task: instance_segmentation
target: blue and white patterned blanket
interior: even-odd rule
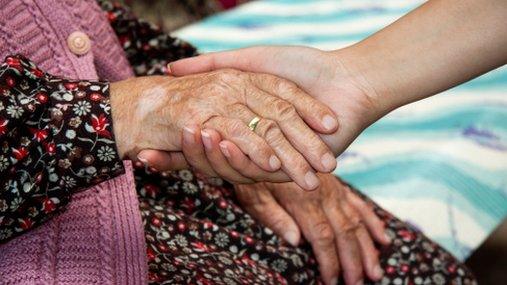
[[[461,259],[466,258],[507,215],[507,67],[505,66],[468,83],[433,97],[397,110],[366,130],[339,159],[338,174],[356,186],[384,207],[422,230]],[[176,35],[196,45],[201,52],[218,51],[262,44],[278,44],[307,45],[325,49],[336,49],[358,41],[387,25],[422,3],[414,0],[395,0],[379,1],[357,0],[330,1],[322,0],[266,0],[249,3],[229,12],[223,13],[177,31]]]

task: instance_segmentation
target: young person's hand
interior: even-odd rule
[[[412,102],[431,96],[507,63],[507,53],[504,49],[507,45],[507,0],[481,0],[473,1],[451,0],[430,0],[390,25],[360,42],[344,49],[327,52],[305,47],[256,47],[202,55],[197,57],[180,60],[170,64],[169,68],[172,74],[178,76],[224,68],[232,68],[253,72],[268,73],[288,79],[313,96],[326,104],[338,115],[340,127],[335,134],[322,137],[335,154],[340,154],[367,126],[392,110]]]
[[[232,68],[253,72],[267,73],[285,78],[295,83],[302,89],[331,108],[339,118],[339,129],[333,134],[320,136],[337,156],[369,125],[396,108],[433,95],[487,72],[506,63],[507,25],[498,25],[504,23],[507,12],[507,2],[503,0],[483,0],[473,1],[451,0],[431,0],[397,21],[359,43],[343,49],[327,52],[312,48],[298,47],[256,47],[202,55],[197,57],[180,60],[170,64],[169,69],[172,75],[179,76],[225,68]],[[160,158],[172,154],[146,154]]]
[[[332,53],[306,47],[272,46],[262,46],[224,52],[207,54],[174,62],[169,65],[171,75],[179,76],[192,74],[229,67],[254,72],[274,74],[292,81],[315,98],[329,106],[338,117],[339,127],[334,134],[320,136],[337,156],[355,139],[362,130],[389,111],[387,107],[380,103],[374,91],[369,85],[367,81],[353,72],[354,67],[345,58]]]

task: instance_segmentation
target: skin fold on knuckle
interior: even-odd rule
[[[312,228],[312,233],[314,237],[312,241],[322,247],[330,246],[334,244],[335,236],[331,226],[329,224],[327,220],[321,220],[316,222],[315,222]]]
[[[355,234],[357,230],[360,226],[360,222],[345,221],[339,226],[337,231],[337,235],[348,240],[354,239],[355,238]]]
[[[309,114],[310,112],[315,118],[320,120],[322,118],[326,115],[331,115],[332,117],[336,117],[333,112],[332,112],[322,103],[314,99],[310,99],[307,103],[308,109],[307,109]]]
[[[282,135],[277,123],[275,121],[268,119],[261,119],[261,120],[258,125],[258,129],[257,133],[262,137],[266,139],[269,142]]]
[[[247,132],[248,128],[246,128],[244,122],[238,119],[229,119],[228,121],[223,123],[222,126],[224,131],[225,130],[228,134],[228,135],[232,137],[240,140],[244,140],[248,141],[249,140],[245,138],[248,138],[251,133]]]
[[[274,101],[274,108],[277,112],[276,117],[278,117],[280,121],[291,121],[299,118],[295,106],[290,103],[284,100],[279,99]]]
[[[216,81],[221,81],[227,83],[234,82],[241,73],[242,72],[229,68],[224,68],[226,69],[222,69],[212,72],[211,73]]]
[[[271,77],[271,81],[273,85],[274,90],[279,93],[283,94],[288,97],[295,93],[299,91],[299,89],[296,84],[292,82],[285,79],[270,75],[269,76]]]
[[[303,178],[304,180],[304,175],[308,172],[312,170],[310,166],[301,154],[298,153],[291,150],[288,151],[284,151],[282,156],[280,157],[285,157],[286,161],[282,167],[285,171],[293,175],[300,175],[302,180]]]

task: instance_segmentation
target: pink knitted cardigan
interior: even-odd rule
[[[125,161],[126,174],[74,195],[66,210],[43,225],[0,246],[0,284],[146,284],[147,265],[143,227],[139,210],[131,164]],[[7,54],[21,53],[52,74],[67,78],[88,80],[107,79],[114,81],[134,76],[115,35],[104,14],[94,0],[0,0],[0,57],[4,58]],[[92,39],[92,50],[85,55],[79,56],[72,53],[67,46],[66,39],[74,31],[85,32]]]

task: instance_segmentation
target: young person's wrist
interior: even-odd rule
[[[330,52],[336,61],[337,70],[336,74],[341,74],[345,81],[352,84],[361,91],[368,103],[369,123],[376,121],[391,111],[401,106],[394,98],[395,91],[392,87],[393,85],[389,83],[388,70],[380,68],[380,63],[361,47],[355,45],[349,47]],[[378,73],[384,73],[380,77]]]

